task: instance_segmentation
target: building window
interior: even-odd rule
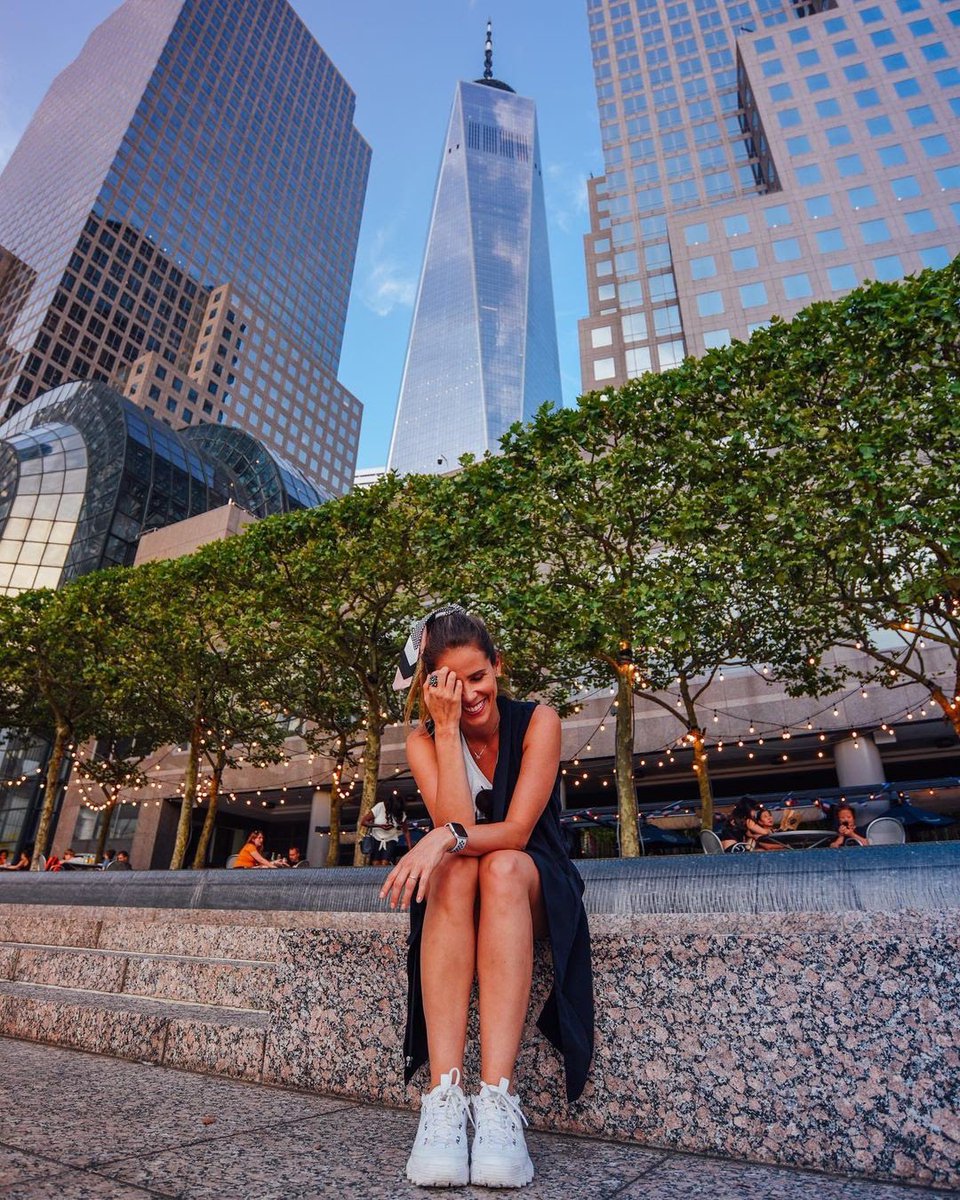
[[[778,205],[766,209],[764,213],[766,224],[768,228],[774,228],[783,225],[788,225],[792,224],[792,218],[789,209],[786,205]]]
[[[768,303],[766,288],[763,283],[753,283],[740,286],[739,291],[741,305],[744,309],[762,306]]]
[[[731,259],[734,271],[752,269],[759,266],[759,262],[756,248],[752,246],[745,247],[731,250]]]
[[[864,244],[871,245],[890,240],[891,236],[886,220],[878,219],[859,223],[859,227],[861,236]]]
[[[791,156],[801,156],[812,152],[812,147],[808,137],[805,134],[786,139],[786,144],[788,152]]]
[[[810,186],[821,183],[823,178],[822,172],[818,163],[812,163],[795,168],[797,183],[801,186]]]
[[[717,291],[711,292],[699,293],[696,297],[697,308],[700,316],[707,317],[721,314],[725,311],[721,292]]]
[[[628,306],[641,303],[643,299],[641,280],[632,280],[619,285],[619,299],[621,306]]]
[[[612,345],[612,329],[609,325],[602,327],[591,329],[591,344],[593,348],[600,348]]]
[[[960,166],[950,166],[935,171],[935,178],[941,189],[945,190],[960,187]]]
[[[647,334],[647,322],[644,313],[625,314],[621,319],[623,338],[626,343],[646,340]]]
[[[868,185],[847,190],[848,201],[854,210],[874,206],[878,203],[872,187]]]
[[[808,274],[800,273],[783,277],[782,283],[785,297],[790,300],[806,298],[812,295],[812,287]]]
[[[746,214],[738,214],[724,218],[724,231],[727,237],[739,236],[750,232],[749,219]]]
[[[854,93],[854,100],[859,108],[866,108],[875,106],[880,103],[880,99],[876,90],[871,88]]]
[[[937,230],[936,222],[930,210],[917,210],[912,212],[903,214],[903,218],[909,232],[913,234],[919,234]]]
[[[706,224],[698,224],[685,227],[684,231],[685,245],[690,246],[705,243],[709,241],[709,231]]]
[[[858,282],[856,272],[851,264],[827,268],[827,276],[832,290],[837,291],[847,290],[856,287]]]
[[[829,81],[828,76],[824,73],[817,73],[806,78],[806,84],[809,92],[814,93],[821,90],[826,90],[829,86]]]
[[[604,358],[595,360],[593,366],[595,381],[602,381],[614,378],[616,374],[615,366],[615,362],[613,358]]]
[[[903,164],[907,162],[906,154],[902,145],[895,144],[890,146],[881,148],[877,150],[877,155],[880,162],[884,167],[890,167]]]
[[[704,345],[706,350],[717,348],[722,348],[730,345],[731,341],[730,331],[727,329],[719,329],[704,333]]]
[[[801,251],[799,241],[794,238],[788,238],[773,241],[773,248],[776,261],[780,262],[784,262],[796,260],[801,257]]]
[[[596,277],[605,277],[613,274],[613,265],[612,260],[603,260],[596,262],[595,267]]]
[[[652,367],[650,347],[639,347],[626,350],[625,357],[626,372],[629,378],[635,378],[650,371]]]
[[[924,105],[907,110],[907,116],[910,122],[913,127],[921,127],[935,122],[933,111],[929,106]]]
[[[799,110],[795,108],[781,110],[777,115],[779,124],[782,129],[786,129],[800,125],[801,121]]]
[[[825,230],[818,230],[815,235],[819,253],[829,253],[845,249],[845,243],[842,232],[839,228]]]
[[[848,177],[858,175],[864,173],[864,167],[859,154],[852,154],[837,157],[836,164],[841,177]]]
[[[914,176],[908,175],[891,181],[891,188],[896,199],[900,200],[917,196],[921,194],[921,190],[917,180]]]
[[[928,268],[939,269],[948,265],[951,260],[951,255],[945,246],[938,246],[925,249],[919,251],[919,256],[921,263],[924,268]]]
[[[893,281],[903,278],[904,272],[900,257],[895,255],[878,258],[873,260],[873,267],[875,278],[881,281]]]
[[[939,157],[950,153],[950,146],[945,136],[941,135],[935,135],[920,139],[920,144],[925,154],[929,157]]]
[[[827,130],[827,144],[834,146],[844,146],[852,140],[852,135],[846,125],[835,125],[831,130]]]
[[[608,301],[612,301],[616,299],[616,286],[612,283],[597,286],[597,299],[601,302]]]
[[[655,335],[661,336],[665,334],[682,332],[682,326],[679,308],[675,305],[653,310]]]
[[[831,199],[829,195],[821,195],[806,199],[804,205],[808,216],[814,219],[832,215],[833,211]]]
[[[714,256],[704,256],[696,258],[690,260],[691,275],[692,279],[697,280],[711,277],[716,275],[717,271]]]
[[[671,369],[681,364],[685,356],[685,348],[682,339],[665,343],[659,343],[657,347],[661,370]]]
[[[917,95],[921,94],[922,90],[919,84],[915,78],[908,78],[894,83],[894,91],[900,99],[907,99]]]
[[[648,277],[647,283],[650,300],[655,303],[676,298],[676,289],[674,277],[672,273]]]

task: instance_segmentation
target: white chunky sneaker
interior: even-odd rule
[[[490,1187],[521,1187],[531,1182],[534,1176],[534,1168],[527,1151],[523,1130],[527,1122],[521,1110],[518,1098],[508,1092],[509,1080],[502,1078],[497,1086],[482,1083],[479,1095],[472,1100],[473,1121],[476,1129],[471,1158],[471,1184]]]
[[[466,1185],[469,1180],[468,1141],[467,1137],[468,1103],[460,1086],[460,1072],[455,1068],[448,1074],[442,1074],[439,1085],[423,1095],[417,1136],[406,1166],[406,1174],[409,1181],[417,1186],[449,1187]]]

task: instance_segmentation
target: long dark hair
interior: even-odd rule
[[[420,656],[411,684],[404,717],[409,723],[415,714],[422,718],[422,690],[425,680],[435,669],[440,658],[446,651],[467,646],[476,646],[495,667],[501,659],[484,621],[478,617],[462,611],[455,611],[435,618],[429,623],[424,633]]]

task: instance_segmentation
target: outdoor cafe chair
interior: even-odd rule
[[[906,840],[905,830],[902,824],[894,818],[886,817],[879,817],[870,822],[866,829],[865,835],[870,845],[891,845],[904,844]]]

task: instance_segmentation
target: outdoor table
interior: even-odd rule
[[[806,830],[773,830],[765,833],[758,840],[771,841],[782,845],[787,848],[796,850],[821,848],[828,845],[838,836],[836,831],[828,829]]]

